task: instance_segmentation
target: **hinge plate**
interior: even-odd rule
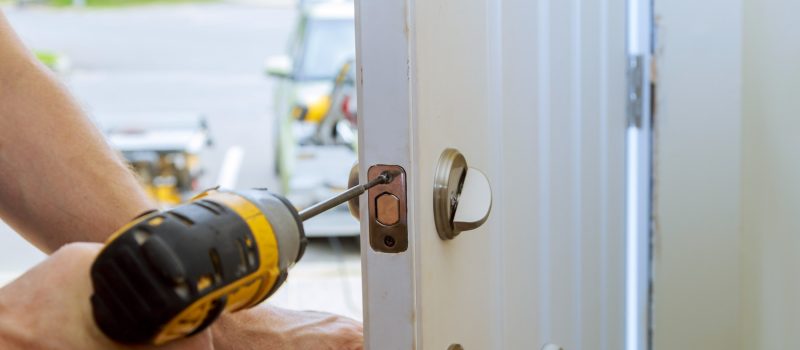
[[[644,69],[646,64],[644,55],[630,55],[628,61],[628,68],[627,75],[628,79],[627,86],[628,97],[627,106],[628,126],[634,126],[638,128],[642,127],[642,120],[644,112],[644,101],[645,73]]]

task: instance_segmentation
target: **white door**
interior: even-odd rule
[[[368,206],[377,204],[374,195],[361,204],[366,345],[371,349],[566,349],[624,349],[624,273],[626,88],[625,1],[485,0],[365,0],[357,2],[357,34],[361,181],[365,181],[373,165],[397,165],[406,172],[406,237],[387,240],[394,248],[379,247],[386,229],[374,224]],[[452,240],[442,240],[436,230],[433,201],[434,177],[440,155],[447,147],[460,150],[469,166],[485,172],[492,188],[493,204],[489,220],[478,229],[463,232]],[[408,238],[407,250],[402,248],[402,238]]]

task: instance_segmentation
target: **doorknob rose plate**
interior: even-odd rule
[[[454,238],[463,231],[472,230],[479,227],[486,221],[491,210],[492,200],[491,189],[487,177],[479,170],[469,167],[463,155],[457,150],[449,148],[444,150],[439,159],[434,180],[434,191],[433,195],[434,219],[438,234],[442,240],[449,240]]]
[[[560,346],[555,344],[549,343],[547,343],[542,346],[541,350],[562,350],[564,349]]]

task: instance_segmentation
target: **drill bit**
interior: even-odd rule
[[[301,220],[305,221],[339,205],[359,196],[369,189],[377,185],[391,183],[395,175],[387,171],[384,171],[377,177],[365,184],[355,186],[345,191],[340,194],[322,202],[316,204],[301,211],[299,214]]]

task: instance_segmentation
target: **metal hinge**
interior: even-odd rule
[[[634,126],[638,128],[642,126],[642,121],[644,110],[644,105],[645,69],[645,55],[630,55],[628,61],[627,81],[628,89],[627,113],[628,119],[628,126]]]

